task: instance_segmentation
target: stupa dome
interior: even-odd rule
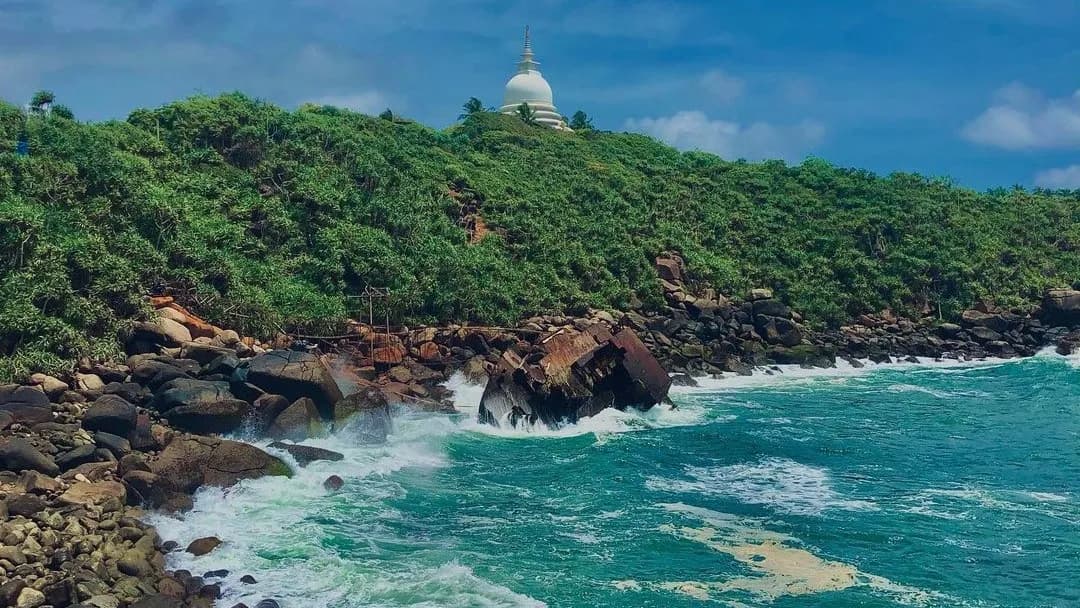
[[[552,89],[539,70],[539,63],[534,60],[528,28],[526,26],[524,48],[521,60],[518,64],[518,71],[506,84],[504,96],[504,104],[499,111],[505,114],[515,114],[523,103],[528,105],[533,112],[538,123],[558,129],[569,129],[554,104]]]

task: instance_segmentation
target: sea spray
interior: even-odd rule
[[[186,542],[199,536],[218,535],[225,544],[203,557],[172,553],[170,563],[197,573],[226,567],[224,606],[277,596],[283,605],[346,608],[365,606],[698,606],[703,598],[749,606],[771,606],[797,590],[799,607],[878,606],[1073,605],[1080,601],[1072,579],[1080,552],[1080,463],[1073,448],[1080,436],[1078,382],[1068,359],[1046,355],[1023,361],[878,366],[833,370],[792,370],[750,378],[750,384],[679,391],[673,408],[606,413],[554,431],[493,429],[475,422],[480,388],[451,379],[462,414],[400,414],[385,446],[361,446],[341,434],[310,442],[346,455],[341,462],[315,462],[292,478],[246,481],[228,492],[203,490],[184,519],[154,516],[164,538]],[[345,478],[340,492],[328,492],[321,484],[332,473]],[[740,532],[723,531],[724,520],[741,526]],[[240,584],[242,574],[254,575],[255,585]]]

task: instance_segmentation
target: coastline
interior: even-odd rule
[[[251,584],[249,595],[259,593],[258,581],[241,571],[168,569],[182,555],[213,551],[229,538],[204,537],[188,546],[161,537],[155,525],[193,508],[194,496],[213,495],[227,503],[230,488],[241,480],[298,475],[331,495],[344,482],[329,470],[347,456],[322,439],[350,428],[359,443],[383,443],[390,432],[391,411],[457,412],[452,384],[478,402],[480,387],[504,351],[564,331],[579,331],[595,323],[633,329],[674,379],[673,393],[734,390],[787,379],[853,375],[880,369],[993,365],[1050,352],[1072,353],[1076,326],[1047,326],[1036,316],[991,309],[968,311],[959,325],[904,320],[881,314],[831,332],[815,332],[764,289],[741,301],[713,295],[709,304],[685,292],[680,278],[666,284],[667,307],[658,311],[589,311],[586,315],[531,317],[510,329],[460,326],[422,327],[387,334],[357,323],[344,345],[370,343],[374,350],[349,357],[335,343],[278,336],[273,343],[260,342],[210,325],[169,300],[160,302],[157,319],[137,325],[127,344],[130,356],[124,365],[87,362],[65,379],[35,374],[27,384],[0,387],[2,429],[0,488],[9,517],[0,531],[15,551],[0,558],[0,598],[12,605],[40,600],[58,608],[87,602],[100,607],[211,606],[228,589]],[[576,425],[540,432],[540,436],[562,437],[682,424],[687,413],[660,408],[643,415],[607,410]],[[484,431],[503,436],[537,436],[531,429],[488,429]],[[256,607],[275,608],[277,600],[265,596]],[[328,460],[327,468],[304,468]]]

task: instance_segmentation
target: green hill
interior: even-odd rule
[[[136,109],[125,122],[79,123],[61,114],[27,117],[12,105],[0,105],[0,377],[35,368],[62,368],[79,356],[114,353],[124,320],[140,314],[142,294],[162,283],[212,321],[263,335],[282,327],[331,332],[351,310],[346,296],[370,286],[391,288],[394,319],[410,322],[460,320],[507,323],[525,314],[590,305],[624,307],[636,296],[648,306],[660,304],[652,257],[668,248],[682,251],[694,277],[730,294],[768,285],[812,322],[825,325],[888,306],[907,312],[938,310],[946,317],[984,297],[1006,305],[1031,302],[1046,286],[1069,283],[1080,276],[1080,194],[1002,190],[982,194],[908,173],[882,177],[812,159],[800,164],[730,162],[705,153],[682,153],[639,134],[562,133],[526,125],[515,118],[482,112],[445,131],[323,107],[306,107],[291,112],[235,94],[215,98],[197,97],[156,109]],[[463,210],[477,209],[488,234],[472,245],[460,222]],[[16,153],[19,138],[29,139],[29,156]]]

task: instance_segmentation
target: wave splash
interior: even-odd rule
[[[828,470],[808,466],[789,459],[770,457],[755,462],[713,467],[687,467],[685,471],[689,479],[671,479],[655,477],[647,479],[647,487],[654,490],[678,493],[693,493],[734,497],[743,503],[763,505],[778,511],[798,515],[820,515],[829,509],[852,510],[877,510],[877,505],[873,501],[844,498],[835,490]]]

